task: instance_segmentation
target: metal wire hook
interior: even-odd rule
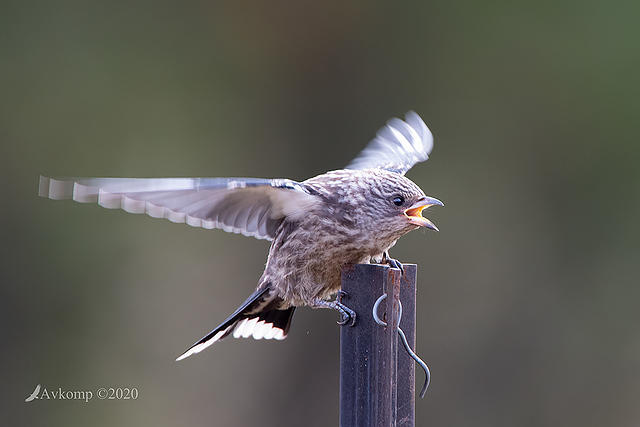
[[[430,383],[430,370],[426,364],[410,347],[404,331],[399,326],[402,316],[402,305],[400,301],[399,302],[398,324],[397,331],[401,339],[405,349],[409,355],[425,372],[425,381],[419,396],[423,399]],[[378,315],[378,309],[381,302],[388,296],[385,292],[375,301],[372,311],[372,317],[376,323],[383,326],[387,326],[387,323],[382,320]]]
[[[387,323],[378,317],[378,316],[377,312],[380,304],[387,296],[386,292],[378,298],[374,304],[372,312],[372,315],[377,324],[387,327]],[[399,300],[399,305],[398,324],[399,324],[402,317],[402,305],[400,301]]]

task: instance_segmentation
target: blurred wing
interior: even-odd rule
[[[433,147],[433,135],[417,113],[410,111],[405,116],[404,121],[394,117],[382,128],[378,131],[376,136],[367,146],[346,168],[351,169],[359,169],[378,168],[404,174],[418,162],[426,161]]]
[[[135,178],[67,178],[57,179],[40,176],[39,195],[53,199],[71,199],[83,203],[96,202],[105,208],[119,208],[132,213],[143,213],[156,218],[165,218],[173,222],[209,229],[217,228],[232,232],[269,240],[273,239],[275,231],[286,216],[295,219],[302,216],[317,201],[316,197],[308,193],[304,186],[294,181],[285,179],[229,178],[163,178],[157,179]]]

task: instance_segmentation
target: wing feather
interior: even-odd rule
[[[84,203],[97,203],[106,208],[119,208],[131,213],[143,213],[156,218],[165,218],[170,221],[208,229],[217,228],[258,238],[271,240],[279,224],[288,216],[294,219],[304,214],[318,199],[307,191],[305,186],[295,181],[283,179],[233,178],[72,178],[59,179],[40,176],[39,195],[57,200],[70,199]]]
[[[384,169],[399,173],[404,174],[417,163],[427,160],[433,147],[433,135],[417,113],[410,111],[405,116],[404,121],[394,117],[382,128],[378,131],[376,136],[367,146],[346,168],[351,169],[364,169],[375,168]]]

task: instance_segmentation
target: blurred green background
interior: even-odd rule
[[[240,176],[305,178],[344,166],[389,118],[415,108],[431,128],[437,141],[430,160],[407,175],[447,206],[430,214],[442,232],[411,232],[391,252],[398,259],[419,264],[418,351],[433,369],[433,382],[427,398],[417,403],[418,426],[640,426],[639,242],[640,180],[638,133],[640,52],[637,2],[257,2],[2,2],[0,14],[0,175],[2,237],[0,315],[2,335],[0,405],[4,425],[107,426],[119,425],[326,426],[338,424],[338,330],[335,313],[299,309],[288,340],[279,343],[231,339],[179,364],[173,359],[233,310],[252,290],[264,264],[269,243],[90,206],[37,198],[38,174],[81,176]],[[51,389],[95,389],[101,386],[136,386],[140,399],[126,402],[23,401],[38,383]]]

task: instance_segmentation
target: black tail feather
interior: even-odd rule
[[[285,337],[287,335],[289,330],[295,309],[295,307],[291,307],[285,310],[279,310],[275,309],[261,312],[259,316],[259,320],[262,320],[266,323],[271,323],[275,327],[282,330]]]
[[[295,307],[291,307],[283,310],[277,308],[282,301],[278,298],[269,298],[269,285],[257,290],[232,314],[219,325],[205,336],[195,343],[175,360],[181,360],[193,354],[198,353],[211,345],[233,333],[234,337],[252,337],[256,339],[285,339],[289,330]]]

